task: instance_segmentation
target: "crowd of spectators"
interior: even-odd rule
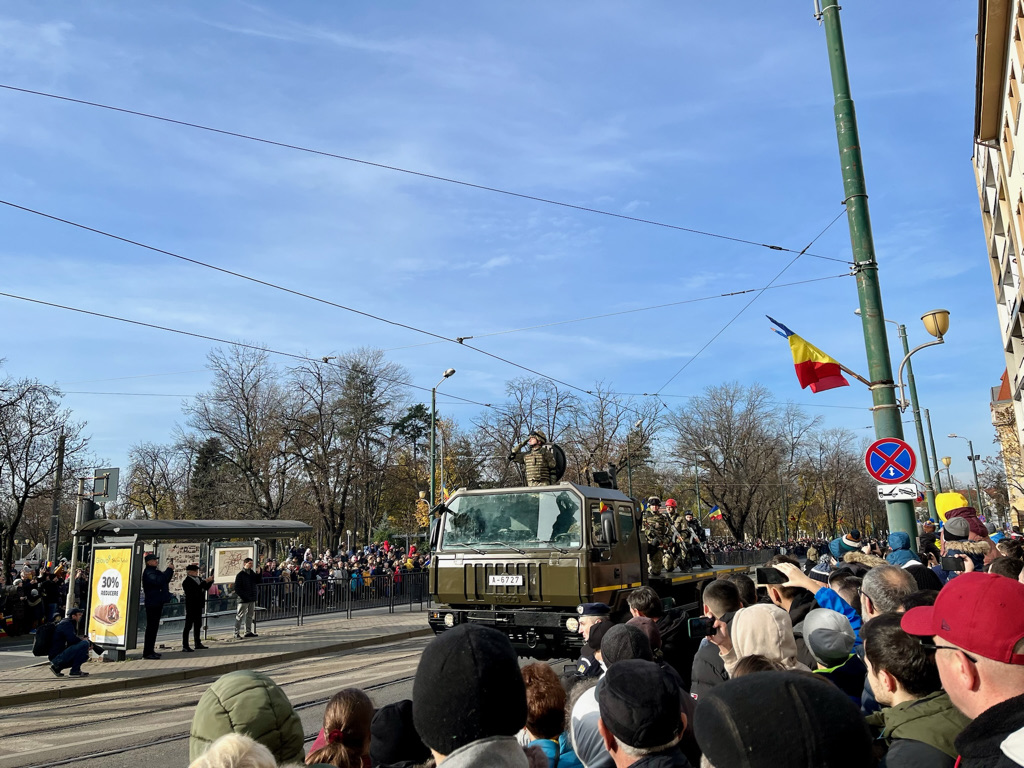
[[[70,578],[67,561],[62,559],[53,567],[41,565],[35,567],[9,568],[0,563],[4,577],[0,586],[0,618],[2,622],[0,634],[15,635],[35,634],[36,628],[58,616],[63,616],[69,589],[75,588],[75,603],[88,591],[88,581],[85,569],[77,569],[74,579]]]
[[[301,724],[280,688],[258,671],[233,672],[217,681],[203,696],[193,718],[190,749],[193,768],[225,768],[229,766],[328,765],[351,768],[494,766],[498,768],[702,767],[783,768],[918,768],[966,768],[1024,766],[1024,582],[1020,547],[1003,546],[976,531],[961,535],[956,525],[936,538],[941,563],[930,569],[915,557],[905,557],[899,535],[882,547],[860,542],[854,532],[814,547],[840,553],[827,570],[809,575],[795,556],[776,554],[758,584],[745,574],[732,574],[706,585],[697,614],[667,604],[649,587],[636,588],[628,599],[630,618],[623,624],[592,603],[581,607],[583,634],[591,661],[576,674],[558,675],[542,661],[522,666],[505,633],[468,622],[434,637],[421,656],[410,700],[375,708],[363,691],[340,690],[325,707],[321,731],[306,753]],[[949,572],[941,568],[943,555],[971,560],[966,541],[989,547],[977,567]]]

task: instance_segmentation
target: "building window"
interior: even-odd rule
[[[1019,120],[1020,100],[1020,87],[1013,69],[1011,65],[1009,77],[1009,85],[1008,96],[1009,114],[1012,119],[1015,126],[1018,125]]]
[[[1009,176],[1012,172],[1014,153],[1013,135],[1010,126],[1008,117],[1004,122],[1003,141],[1004,155],[1006,163],[1007,175]]]

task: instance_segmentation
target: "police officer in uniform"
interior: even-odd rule
[[[184,593],[185,603],[185,620],[183,632],[183,652],[191,652],[195,649],[206,649],[209,648],[201,643],[200,636],[203,608],[206,596],[213,583],[212,573],[210,580],[202,580],[199,576],[199,567],[197,563],[186,565],[186,576],[181,585]],[[194,648],[189,646],[189,635],[191,631],[194,637]]]
[[[508,461],[524,465],[528,486],[545,486],[556,483],[557,467],[555,457],[543,432],[538,429],[534,429],[529,434],[528,438],[513,449],[508,456]],[[521,449],[528,445],[529,450],[521,454]]]
[[[577,611],[579,618],[579,632],[584,640],[574,677],[578,679],[601,676],[602,672],[601,664],[594,658],[594,650],[588,644],[591,629],[598,623],[610,621],[610,607],[603,603],[592,602],[579,605]]]
[[[648,508],[643,517],[643,529],[647,542],[648,573],[652,576],[659,576],[663,570],[670,571],[675,568],[675,560],[671,552],[672,542],[667,519],[661,510],[661,499],[653,496],[648,498]]]

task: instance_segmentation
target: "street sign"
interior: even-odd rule
[[[119,476],[119,468],[100,468],[93,471],[93,476],[94,483],[92,496],[92,500],[98,504],[116,501]]]
[[[916,459],[910,446],[905,442],[896,438],[882,438],[871,444],[866,453],[865,464],[869,473],[876,481],[889,484],[898,484],[906,482],[912,477],[916,464]]]
[[[915,484],[909,484],[887,485],[881,485],[877,486],[878,498],[883,501],[896,501],[907,500],[916,501],[918,497],[918,490]]]

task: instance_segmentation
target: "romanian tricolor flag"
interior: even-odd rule
[[[814,346],[776,320],[768,316],[769,320],[780,329],[775,332],[788,339],[798,380],[802,388],[810,387],[811,391],[815,393],[843,386],[849,386],[847,379],[841,374],[840,363]]]
[[[709,512],[708,516],[710,520],[723,520],[723,514],[720,510],[718,505],[715,505]]]

